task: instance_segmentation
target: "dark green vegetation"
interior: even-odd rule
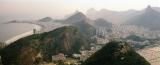
[[[88,23],[93,22],[93,21],[88,18],[81,12],[77,12],[71,16],[64,21],[64,23],[66,23],[76,27],[80,30],[80,32],[84,33],[86,37],[90,38],[91,36],[95,35],[95,33],[96,29],[90,24]]]
[[[104,47],[100,50],[94,54],[81,65],[150,65],[150,63],[149,63],[142,57],[133,50],[126,42],[117,41],[114,41],[110,42]]]
[[[44,33],[40,34],[37,34],[26,37],[19,40],[6,47],[1,51],[2,61],[4,65],[33,65],[34,63],[38,63],[39,61],[43,61],[50,62],[51,60],[51,56],[59,53],[63,53],[69,55],[75,53],[79,53],[79,51],[82,46],[87,49],[89,45],[89,40],[86,38],[85,38],[83,34],[81,34],[77,28],[70,26],[65,26],[67,27],[62,27],[49,32]],[[37,59],[37,55],[40,54],[42,54],[41,55],[40,59],[39,56]]]
[[[96,29],[91,25],[86,22],[86,20],[82,20],[82,21],[74,23],[73,22],[73,26],[77,27],[80,31],[80,32],[84,33],[86,37],[90,38],[91,36],[95,35],[96,31]]]
[[[135,35],[130,35],[125,39],[133,40],[134,41],[141,42],[145,41],[145,39],[139,36]]]

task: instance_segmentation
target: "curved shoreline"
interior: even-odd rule
[[[36,34],[40,32],[42,28],[41,26],[36,24],[32,24],[33,25],[34,25],[33,29],[19,34],[12,37],[2,42],[4,45],[5,46],[6,46],[20,39],[31,35]],[[32,23],[25,23],[27,24],[31,24]],[[34,32],[34,30],[35,30],[35,31]]]
[[[4,41],[3,42],[5,46],[6,46],[22,38],[35,34],[37,34],[45,32],[56,29],[57,28],[64,26],[68,26],[70,25],[58,24],[52,24],[48,23],[51,25],[45,24],[42,22],[39,23],[35,22],[31,21],[33,22],[16,22],[14,23],[19,23],[30,24],[34,25],[34,28],[31,30],[21,33],[9,38],[10,39],[8,39]],[[9,24],[8,22],[7,24]],[[50,28],[51,28],[51,29],[50,30]],[[35,32],[35,30],[36,30],[36,31]]]

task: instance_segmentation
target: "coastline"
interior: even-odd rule
[[[29,30],[19,33],[10,37],[11,38],[5,39],[2,41],[0,41],[2,44],[0,44],[4,46],[4,47],[22,38],[35,34],[37,34],[41,31],[42,27],[38,25],[29,23],[23,23],[26,24],[31,24],[33,28]],[[8,24],[10,24],[9,22]],[[21,24],[23,24],[22,22]],[[16,31],[15,29],[14,31]],[[34,30],[35,30],[35,31],[34,32]]]
[[[46,22],[32,21],[23,21],[19,22],[10,22],[5,24],[13,24],[11,23],[15,24],[13,23],[20,24],[30,24],[35,26],[31,29],[24,32],[19,33],[15,35],[13,35],[2,41],[0,41],[1,42],[4,44],[0,44],[0,45],[4,47],[11,44],[12,43],[22,38],[35,34],[40,34],[41,33],[50,31],[60,27],[66,26],[70,26],[65,24],[60,23],[56,23],[55,21],[55,23],[51,22]],[[3,36],[5,37],[4,34]],[[14,31],[16,31],[15,29]]]

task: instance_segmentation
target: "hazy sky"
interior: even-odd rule
[[[54,18],[60,18],[67,14],[69,14],[77,10],[84,12],[88,9],[90,8],[94,8],[99,10],[100,9],[104,8],[106,9],[120,11],[124,11],[130,9],[135,9],[140,10],[144,8],[148,5],[150,5],[156,7],[160,7],[160,0],[0,0],[0,17],[10,16],[11,17],[15,16],[16,17],[41,17],[50,16]]]

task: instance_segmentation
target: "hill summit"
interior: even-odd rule
[[[82,21],[87,19],[87,18],[82,12],[76,11],[75,13],[65,20],[65,23],[69,23],[70,24]]]
[[[1,57],[2,57],[2,61],[3,65],[34,65],[37,59],[37,55],[41,54],[40,55],[42,60],[44,61],[51,62],[53,54],[54,55],[58,55],[56,54],[62,53],[69,56],[74,53],[78,53],[82,46],[85,48],[89,48],[89,42],[77,28],[72,26],[64,26],[66,27],[62,27],[49,32],[44,32],[46,33],[32,35],[21,39],[4,48],[0,53]]]
[[[83,63],[82,65],[150,65],[150,63],[149,63],[142,57],[131,48],[126,42],[118,41],[114,41],[110,42],[104,47],[100,50],[94,54]]]

